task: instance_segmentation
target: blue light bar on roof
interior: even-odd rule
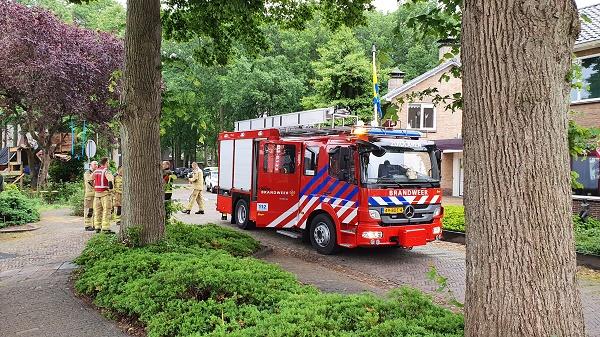
[[[404,137],[418,137],[418,138],[422,137],[422,133],[418,131],[406,130],[388,130],[380,128],[372,128],[368,130],[368,134],[370,135],[377,136],[381,136]]]

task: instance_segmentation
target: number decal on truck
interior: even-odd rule
[[[268,211],[268,203],[257,203],[257,211],[265,212]]]

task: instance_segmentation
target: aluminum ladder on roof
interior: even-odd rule
[[[274,128],[283,128],[307,126],[312,126],[331,123],[334,127],[336,118],[341,118],[342,119],[350,117],[355,118],[358,122],[358,116],[352,115],[347,109],[343,109],[332,107],[316,109],[302,111],[279,115],[270,116],[252,119],[235,122],[235,131],[241,131],[258,130]]]

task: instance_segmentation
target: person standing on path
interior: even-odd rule
[[[171,213],[171,205],[172,201],[171,201],[173,190],[173,184],[176,177],[170,169],[171,165],[169,161],[163,161],[161,165],[162,167],[162,176],[164,187],[164,194],[165,216],[166,220],[168,221],[170,217]]]
[[[116,221],[117,225],[120,225],[121,207],[122,202],[123,186],[123,170],[122,166],[119,166],[117,173],[114,177],[113,203],[114,213],[114,218]]]
[[[94,221],[95,229],[97,233],[101,231],[104,233],[115,233],[110,230],[110,219],[112,206],[111,203],[111,194],[110,190],[113,188],[114,178],[112,174],[108,169],[108,158],[105,157],[100,160],[100,166],[93,172],[95,193],[94,212]]]
[[[92,161],[88,169],[84,173],[84,225],[86,231],[94,231],[93,215],[94,205],[94,200],[95,194],[93,173],[97,168],[97,161]]]
[[[191,210],[195,201],[199,205],[199,211],[194,214],[204,214],[204,202],[203,198],[202,193],[204,189],[204,183],[202,171],[196,162],[192,162],[192,170],[191,176],[188,180],[192,185],[193,191],[189,199],[188,207],[182,212],[190,215]]]

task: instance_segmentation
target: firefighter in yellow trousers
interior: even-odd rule
[[[114,213],[114,218],[119,226],[120,224],[121,208],[122,204],[123,184],[123,169],[121,165],[117,170],[117,174],[114,177],[113,203]]]
[[[183,212],[184,213],[190,214],[191,210],[193,206],[194,202],[198,204],[200,210],[194,213],[197,214],[204,214],[204,203],[202,193],[204,189],[204,181],[202,171],[199,167],[197,163],[193,162],[192,165],[193,173],[192,171],[191,176],[188,180],[192,185],[193,191],[189,199],[189,203],[187,207]]]
[[[112,205],[111,194],[111,189],[113,188],[114,178],[112,174],[108,169],[108,158],[105,157],[100,160],[100,166],[93,172],[95,193],[94,212],[94,221],[95,229],[97,233],[101,231],[104,233],[115,233],[110,230],[110,221]]]
[[[89,169],[86,170],[84,174],[84,220],[85,230],[90,231],[94,230],[93,216],[94,202],[94,198],[95,194],[94,185],[93,173],[97,168],[97,162],[93,160],[90,164]]]

